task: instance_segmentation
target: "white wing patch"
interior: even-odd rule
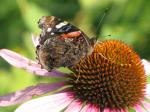
[[[68,24],[66,22],[62,22],[55,26],[56,28],[57,29],[58,29]]]
[[[47,32],[49,32],[53,29],[51,28],[49,28],[48,27]]]

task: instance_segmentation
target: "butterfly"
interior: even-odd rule
[[[37,58],[42,67],[43,68],[49,71],[50,71],[59,67],[71,67],[77,64],[81,60],[92,53],[95,41],[95,39],[91,38],[88,37],[85,33],[75,26],[54,16],[44,16],[39,20],[38,24],[41,31],[39,38],[39,44],[36,49]]]

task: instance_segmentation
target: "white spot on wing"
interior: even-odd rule
[[[53,31],[51,34],[52,35],[54,35]]]
[[[55,27],[58,29],[68,24],[66,22],[62,22],[57,25]]]
[[[49,32],[53,29],[51,28],[49,28],[48,27],[47,32]]]

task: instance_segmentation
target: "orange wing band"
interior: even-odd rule
[[[64,38],[75,38],[81,35],[81,32],[79,31],[74,31],[76,32],[71,32],[67,34],[62,34],[61,36]]]

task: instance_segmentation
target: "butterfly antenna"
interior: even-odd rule
[[[101,24],[104,19],[110,8],[106,8],[104,13],[102,17],[101,18],[96,30],[96,38],[95,38],[97,41],[100,33],[99,29],[100,31]]]

